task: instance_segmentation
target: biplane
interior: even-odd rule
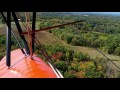
[[[26,31],[24,32],[20,24],[20,19],[21,21],[20,14],[19,16],[18,12],[6,12],[6,15],[5,12],[1,12],[2,17],[5,23],[7,28],[6,35],[6,55],[0,62],[0,78],[64,78],[60,71],[57,69],[53,62],[51,58],[48,54],[44,49],[41,44],[39,40],[36,38],[35,33],[42,31],[50,30],[56,28],[65,26],[78,23],[85,21],[84,20],[72,22],[60,25],[53,26],[36,30],[36,12],[32,12],[32,25],[30,25],[30,14],[27,12],[25,12],[25,22],[22,22],[26,29]],[[22,41],[23,45],[23,47],[21,44],[18,39],[18,38],[14,32],[11,26],[11,17],[13,17],[15,25],[16,25],[18,32],[19,35]],[[35,50],[35,44],[39,45],[39,49],[42,51],[42,55],[45,57],[46,61],[46,62],[34,52]],[[16,41],[16,44],[18,44],[19,48],[14,50],[11,50],[11,36],[12,34]],[[26,40],[25,35],[29,36],[28,37],[28,40]]]

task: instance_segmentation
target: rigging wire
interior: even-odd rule
[[[100,50],[97,48],[96,47],[96,46],[89,44],[91,43],[87,40],[81,35],[78,35],[85,40],[90,46],[91,47],[95,49],[96,50],[101,54],[108,60],[115,66],[119,69],[120,69],[120,67],[118,66],[109,58]]]
[[[24,29],[25,27],[28,33],[29,41],[30,55],[30,56],[32,60],[33,52],[32,46],[32,42],[34,39],[32,37],[32,32],[31,34],[32,30],[31,32],[32,29],[30,25],[30,20],[29,13],[25,12],[26,19],[26,23],[22,21],[22,18],[19,13],[16,13],[16,15],[19,19],[20,18],[21,21],[23,26],[24,26]]]
[[[42,50],[42,53],[46,59],[47,62],[50,62],[47,64],[51,63],[54,69],[61,78],[61,76],[62,74],[60,73],[58,69],[56,69],[56,67],[52,60],[48,54],[44,49],[41,44],[39,40],[35,37],[35,42],[38,46],[38,48]],[[31,35],[30,31],[31,29],[30,30],[30,25],[26,25],[28,24],[24,22],[22,21],[21,21],[23,25],[26,29],[27,30],[29,30],[29,32],[27,33]],[[19,13],[16,13],[16,14],[21,20],[21,17]],[[32,35],[31,37],[33,39]],[[62,76],[62,77],[63,77],[64,76]]]
[[[49,63],[51,63],[54,69],[61,78],[61,76],[62,74],[60,72],[56,67],[51,58],[48,54],[44,49],[41,44],[38,40],[36,41],[37,38],[35,36],[35,42],[38,46],[39,47],[37,48],[42,50],[42,53],[49,65]],[[62,77],[63,79],[63,76]]]
[[[16,16],[21,20],[22,24],[24,27],[24,29],[25,27],[27,31],[27,27],[25,26],[27,26],[25,22],[22,21],[22,17],[20,16],[18,12],[16,12]]]
[[[1,14],[6,24],[11,31],[13,36],[14,36],[15,39],[18,44],[19,48],[21,49],[22,53],[26,55],[23,49],[21,44],[19,42],[17,38],[17,37],[12,29],[12,28],[9,27],[7,23],[6,17],[4,15],[2,11]]]
[[[25,22],[21,21],[25,28],[27,29],[28,28],[30,30],[30,27],[29,26],[27,26],[27,24]],[[35,41],[37,45],[40,45],[41,46],[41,48],[44,48],[42,46],[38,39],[35,37],[36,40],[37,40],[37,42]],[[21,19],[22,18],[19,13],[16,13],[18,17]],[[37,42],[38,42],[38,43]],[[39,44],[38,44],[39,43]],[[46,53],[47,54],[47,53]],[[48,55],[47,55],[48,56]],[[50,58],[49,58],[50,59]],[[52,60],[51,61],[52,61]]]
[[[29,43],[30,53],[31,60],[32,58],[33,54],[32,50],[33,52],[32,47],[32,35],[31,31],[30,22],[29,13],[25,12],[26,19],[27,29],[29,39]]]
[[[54,69],[58,74],[61,78],[63,78],[62,74],[60,72],[56,67],[51,58],[48,54],[44,49],[39,40],[35,37],[35,42],[38,46],[38,48],[42,50],[42,53],[46,59],[46,61],[49,63],[47,64],[51,63]]]

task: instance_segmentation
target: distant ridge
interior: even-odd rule
[[[94,15],[103,15],[116,16],[120,16],[120,12],[71,12],[72,14],[79,15],[83,14]]]

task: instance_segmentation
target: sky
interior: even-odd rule
[[[120,16],[120,12],[74,12],[72,13],[79,14],[98,14],[109,15],[113,15]]]
[[[111,14],[120,15],[120,12],[94,12],[92,13],[96,13],[107,14]]]

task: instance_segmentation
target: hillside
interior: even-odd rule
[[[38,12],[37,14],[37,18],[36,29],[48,27],[67,23],[82,20],[86,20],[86,22],[76,24],[58,28],[47,31],[42,31],[38,33],[36,33],[36,36],[39,40],[45,49],[51,57],[57,67],[66,78],[112,78],[116,77],[118,78],[120,76],[119,69],[114,65],[120,66],[120,25],[120,17],[107,16],[101,15],[96,15],[90,14],[89,16],[85,16],[84,13],[82,13],[78,15],[68,12],[69,13],[63,12],[54,12],[56,13],[50,12]],[[5,25],[1,24],[0,25],[0,60],[5,54],[5,35],[6,29]],[[45,60],[38,45],[36,45],[35,49],[35,53],[37,53],[44,60]],[[93,48],[91,47],[94,47],[98,49],[102,52],[111,60],[116,64],[113,64],[97,51]],[[15,40],[12,36],[12,46],[11,44],[12,50],[18,48],[18,46]],[[12,21],[13,29],[17,36],[18,33],[16,29],[15,31],[15,25]],[[19,36],[17,37],[22,45],[23,45],[21,41]],[[24,16],[23,12],[22,14],[21,12],[21,16]],[[54,55],[59,55],[57,56]]]
[[[74,46],[66,43],[65,41],[61,40],[52,33],[46,32],[47,31],[44,31],[40,32],[36,35],[40,42],[44,45],[58,45],[66,47],[67,49],[74,50],[74,51],[79,53],[80,52],[81,52],[88,55],[92,58],[97,60],[97,58],[103,58],[107,61],[105,57],[96,50],[92,48],[80,46]],[[114,75],[116,75],[112,77],[117,77],[118,75],[118,73],[119,69],[112,64],[112,63],[108,61],[108,64],[107,65],[109,68],[107,72],[107,74],[110,78],[112,76],[111,73]],[[120,57],[115,55],[105,54],[105,55],[113,61],[116,65],[120,66]],[[113,72],[111,72],[112,69]]]

